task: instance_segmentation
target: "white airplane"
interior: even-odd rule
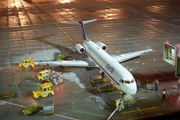
[[[64,61],[60,61],[40,62],[35,62],[36,65],[64,66],[72,66],[91,67],[99,67],[116,85],[117,86],[126,94],[131,94],[131,95],[135,94],[137,90],[137,86],[134,78],[132,74],[119,63],[136,57],[137,57],[141,55],[152,51],[152,49],[149,49],[135,52],[129,53],[114,57],[110,56],[106,51],[107,50],[107,46],[101,42],[99,42],[95,43],[87,38],[84,26],[84,24],[86,24],[97,20],[95,19],[91,20],[75,22],[63,22],[63,24],[80,24],[82,28],[83,42],[83,46],[80,44],[76,44],[76,48],[79,53],[86,53],[89,57],[91,61],[93,61],[94,64],[92,64],[92,62],[81,61],[77,60]]]

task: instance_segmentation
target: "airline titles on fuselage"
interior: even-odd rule
[[[111,66],[108,64],[107,63],[106,67],[113,75],[113,71],[116,70]]]

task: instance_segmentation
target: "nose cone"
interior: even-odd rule
[[[136,93],[137,89],[137,88],[136,84],[128,84],[130,85],[126,85],[122,87],[122,90],[127,94],[134,95]]]
[[[131,89],[129,94],[134,95],[137,91],[137,86],[135,86],[132,88]]]

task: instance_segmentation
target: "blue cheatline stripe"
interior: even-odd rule
[[[108,74],[108,72],[95,60],[86,50],[85,52],[94,60],[105,73],[118,85],[120,85],[117,81],[116,83],[116,79],[115,81],[112,76]]]
[[[82,30],[82,34],[85,41],[86,39],[86,34],[84,25],[82,21],[79,21],[79,23],[81,24]]]

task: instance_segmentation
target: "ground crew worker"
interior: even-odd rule
[[[156,91],[158,91],[159,83],[159,81],[157,80],[155,80],[155,85]]]
[[[141,84],[139,80],[136,80],[137,85],[137,92],[141,91],[138,89],[140,86],[141,88]]]
[[[166,90],[164,88],[163,91],[162,102],[165,98]]]
[[[105,78],[104,77],[104,72],[102,71],[101,75],[102,75],[101,79]]]

